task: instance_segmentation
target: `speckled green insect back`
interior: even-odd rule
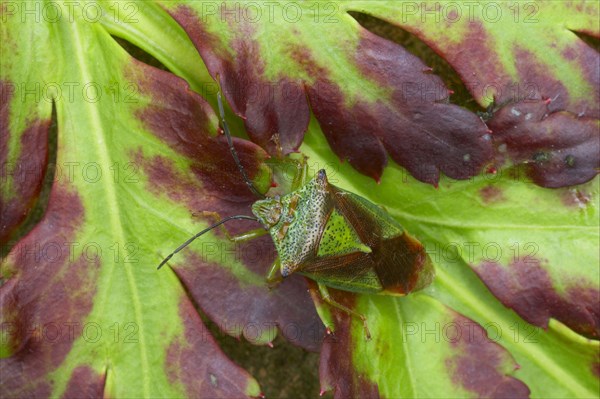
[[[328,182],[325,170],[320,170],[314,178],[309,181],[306,158],[296,162],[298,172],[293,181],[290,193],[279,197],[267,198],[260,194],[248,178],[237,156],[225,118],[221,97],[218,92],[218,98],[221,121],[233,157],[246,183],[255,194],[263,198],[253,203],[252,212],[257,218],[242,215],[225,218],[192,237],[161,262],[159,268],[178,252],[204,233],[232,219],[247,219],[259,221],[264,227],[230,239],[237,242],[253,239],[268,232],[272,237],[278,256],[267,277],[267,282],[271,288],[293,273],[298,273],[315,281],[318,285],[321,298],[328,304],[362,320],[367,340],[370,336],[365,316],[333,300],[329,294],[327,287],[358,293],[393,295],[402,296],[429,285],[434,277],[434,270],[422,244],[407,233],[399,223],[380,207],[357,195],[332,185]]]

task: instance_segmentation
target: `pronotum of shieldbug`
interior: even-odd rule
[[[328,304],[362,320],[366,336],[370,336],[365,316],[333,300],[328,291],[328,287],[356,293],[375,294],[402,296],[425,287],[430,284],[434,276],[433,266],[422,244],[412,236],[381,207],[360,196],[330,184],[323,168],[312,179],[308,180],[308,169],[305,156],[301,161],[294,160],[297,164],[297,173],[293,181],[290,193],[280,196],[266,197],[259,192],[247,176],[233,145],[228,125],[225,119],[221,96],[218,92],[218,104],[222,127],[232,155],[246,184],[260,199],[251,206],[254,217],[242,215],[227,217],[201,231],[182,244],[160,263],[159,269],[177,253],[204,234],[230,220],[245,219],[259,221],[263,227],[237,237],[228,237],[233,241],[246,241],[270,233],[278,255],[267,276],[266,282],[271,288],[293,273],[304,275],[317,283],[321,297]]]

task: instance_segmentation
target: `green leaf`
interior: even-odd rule
[[[454,178],[465,179],[477,173],[491,158],[491,139],[488,129],[475,114],[455,105],[446,104],[449,92],[439,77],[432,75],[426,65],[399,45],[378,37],[360,26],[347,12],[352,9],[352,2],[309,2],[281,4],[257,4],[251,8],[236,2],[210,3],[202,2],[171,1],[162,3],[188,32],[213,77],[219,76],[224,92],[234,111],[243,118],[250,138],[275,156],[285,155],[297,149],[308,126],[310,110],[315,114],[334,152],[363,173],[379,181],[388,155],[422,181],[436,185],[441,171]]]
[[[596,118],[600,117],[600,94],[598,90],[599,77],[596,71],[600,62],[595,51],[576,35],[579,32],[598,37],[600,30],[596,22],[600,14],[600,9],[596,3],[581,0],[569,2],[546,1],[530,2],[525,1],[509,2],[486,1],[464,4],[448,1],[398,4],[384,1],[352,1],[348,8],[367,13],[401,27],[413,33],[430,46],[452,65],[462,78],[473,96],[480,104],[486,106],[494,101],[498,103],[516,102],[522,99],[552,99],[552,110],[565,110],[578,114]]]
[[[600,62],[597,51],[580,38],[577,33],[599,37],[600,31],[596,22],[600,17],[600,9],[597,3],[584,1],[562,2],[555,1],[519,2],[503,2],[487,1],[463,4],[450,1],[396,4],[383,1],[351,2],[351,9],[369,14],[410,31],[443,57],[457,72],[475,100],[480,104],[500,111],[489,122],[497,149],[496,163],[501,166],[509,159],[514,163],[528,164],[528,171],[535,183],[545,187],[563,187],[587,182],[597,175],[600,165],[598,131],[598,119],[600,115],[600,77],[598,73]]]
[[[424,244],[436,267],[436,279],[431,287],[420,293],[401,298],[350,295],[338,292],[336,298],[366,316],[374,342],[366,341],[361,321],[354,320],[348,332],[349,316],[334,311],[335,339],[326,341],[322,354],[321,372],[323,389],[338,388],[337,397],[369,393],[376,386],[384,397],[501,396],[522,396],[521,386],[510,378],[521,380],[535,397],[557,396],[590,397],[598,390],[597,366],[599,343],[577,336],[555,318],[580,333],[597,339],[600,329],[598,322],[599,274],[598,236],[599,179],[578,188],[551,190],[534,187],[521,170],[505,169],[495,175],[479,176],[468,182],[442,181],[437,190],[416,182],[402,169],[388,168],[379,185],[343,166],[327,171],[334,183],[380,204]],[[318,165],[334,165],[334,158],[316,127],[308,133],[302,149]],[[451,344],[460,318],[461,341],[466,347],[458,350]],[[468,336],[474,324],[487,331],[488,340]],[[481,350],[484,354],[486,368],[475,365]],[[462,370],[457,364],[472,364]],[[489,379],[473,369],[489,374]],[[492,364],[494,372],[487,369]]]
[[[2,172],[0,236],[4,242],[0,284],[0,391],[3,396],[109,396],[220,397],[259,396],[258,382],[223,354],[199,317],[206,314],[222,331],[258,344],[270,343],[278,332],[305,349],[318,350],[324,332],[303,280],[294,275],[270,292],[263,278],[275,255],[269,238],[234,246],[218,228],[175,256],[162,271],[155,271],[163,256],[220,216],[247,214],[254,198],[241,179],[208,102],[214,106],[217,72],[233,111],[226,115],[236,135],[246,134],[275,156],[299,147],[309,158],[312,174],[324,166],[332,183],[378,203],[426,246],[438,273],[430,288],[403,298],[357,295],[331,290],[336,300],[366,315],[373,339],[366,342],[361,323],[315,300],[316,309],[334,332],[325,339],[321,354],[322,390],[335,389],[335,396],[434,397],[516,396],[593,397],[599,389],[600,280],[598,246],[599,181],[555,190],[536,188],[526,176],[537,166],[538,184],[560,186],[589,180],[597,174],[594,134],[598,116],[597,55],[568,29],[597,36],[597,4],[547,2],[481,3],[486,8],[500,7],[509,18],[493,23],[481,15],[445,24],[422,18],[420,7],[451,7],[452,2],[421,3],[370,1],[277,3],[273,19],[248,20],[249,3],[228,2],[230,13],[220,17],[221,2],[93,2],[85,6],[41,2],[2,2],[0,157]],[[416,56],[360,27],[348,11],[368,13],[411,31],[450,62],[481,106],[491,103],[492,95],[477,88],[499,82],[495,100],[503,106],[492,115],[494,142],[486,140],[488,129],[475,115],[458,106],[446,104],[448,89]],[[503,89],[515,82],[522,87],[533,81],[540,114],[532,126],[519,121],[519,143],[503,125],[514,104],[526,104]],[[264,150],[248,141],[233,140],[250,178],[265,191],[271,181]],[[51,173],[51,122],[57,125],[56,169],[43,219],[28,232],[23,224],[35,206],[45,173]],[[180,77],[150,67],[129,57],[108,33],[140,46]],[[530,164],[540,150],[562,162],[574,147],[587,163],[568,170],[554,162]],[[527,168],[511,167],[499,156],[497,174],[475,174],[506,143],[512,163],[525,163]],[[402,85],[416,81],[437,89],[424,100]],[[225,229],[233,235],[258,227],[250,222],[234,222]],[[532,6],[539,11],[540,23],[524,25]],[[526,141],[548,128],[550,140]],[[290,13],[299,8],[304,18],[294,22]],[[406,169],[387,163],[387,153]],[[352,169],[380,179],[380,185]],[[439,184],[437,189],[411,178]],[[518,8],[519,24],[511,23]],[[456,182],[441,173],[468,181]]]
[[[57,138],[56,171],[44,216],[32,230],[14,245],[2,263],[0,296],[2,300],[1,390],[3,396],[212,396],[259,396],[258,382],[224,355],[203,324],[192,298],[194,287],[187,288],[167,269],[155,270],[165,252],[206,225],[208,217],[200,221],[191,216],[194,212],[215,211],[225,213],[248,209],[252,195],[239,178],[225,138],[217,133],[218,121],[209,105],[180,79],[134,60],[96,23],[90,23],[84,9],[51,2],[30,3],[33,10],[58,10],[63,17],[54,22],[25,17],[24,4],[3,3],[2,36],[14,55],[2,59],[3,104],[2,109],[3,161],[13,163],[16,171],[35,165],[46,170],[48,130],[52,105],[56,108]],[[226,278],[237,275],[213,260],[211,277],[220,282],[213,287],[221,292],[222,300],[203,298],[220,307],[236,299],[242,306],[226,315],[237,324],[222,324],[235,336],[252,321],[260,327],[256,342],[273,340],[278,327],[313,320],[315,333],[312,337],[289,329],[283,332],[305,347],[318,348],[320,325],[313,307],[297,305],[311,302],[300,278],[272,296],[257,274],[242,270],[248,300],[237,290],[226,290]],[[33,200],[23,196],[31,186],[39,190],[39,173],[15,174],[2,191],[2,222],[18,220],[22,212],[9,204],[16,201],[25,212],[31,210]],[[248,141],[233,139],[243,166],[262,190],[270,183],[270,171],[264,166],[265,152]],[[297,299],[295,305],[281,302],[280,296]],[[20,40],[26,35],[32,35],[33,40]]]

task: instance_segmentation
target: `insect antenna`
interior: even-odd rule
[[[224,107],[222,102],[221,91],[217,92],[218,105],[220,116],[221,121],[225,135],[227,139],[228,144],[230,151],[239,170],[246,184],[249,188],[257,197],[261,198],[265,198],[265,196],[259,192],[253,183],[248,177],[244,168],[239,159],[237,152],[234,147],[232,141],[231,134],[227,123],[225,119]]]
[[[199,237],[213,229],[230,220],[238,219],[242,219],[258,221],[258,219],[254,217],[242,215],[238,215],[234,216],[230,216],[225,218],[205,229],[201,231],[186,241],[182,244],[163,260],[157,268],[158,270],[173,257],[177,253],[183,249]]]

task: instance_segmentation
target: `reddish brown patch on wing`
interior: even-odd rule
[[[515,104],[508,104],[496,112],[488,124],[494,132],[494,140],[497,146],[506,146],[507,153],[514,162],[526,164],[528,173],[535,183],[541,186],[554,188],[584,183],[595,177],[600,169],[600,126],[597,119],[579,117],[567,112],[550,112],[545,101],[525,101]]]
[[[239,31],[239,37],[231,42],[231,52],[224,49],[224,44],[214,35],[204,29],[199,18],[194,11],[182,5],[172,15],[184,28],[195,45],[213,77],[219,76],[224,94],[235,113],[244,118],[247,131],[252,140],[268,151],[270,155],[279,156],[296,151],[301,143],[308,125],[310,114],[302,85],[285,77],[272,82],[264,79],[264,64],[260,56],[262,49],[251,39],[253,32],[251,25],[238,22],[234,25]],[[224,2],[220,7],[228,7]]]
[[[489,185],[479,190],[479,194],[482,199],[484,203],[489,204],[499,202],[504,200],[503,192],[500,188],[490,185]]]
[[[335,399],[350,398],[379,398],[379,392],[377,384],[367,379],[363,374],[357,373],[352,363],[353,357],[352,353],[353,349],[351,329],[352,316],[335,308],[329,307],[335,319],[335,333],[326,336],[321,350],[319,373],[322,393],[333,390],[333,395]],[[332,298],[337,302],[351,309],[354,307],[355,295],[329,288]],[[316,285],[313,281],[307,280],[313,291],[318,292]],[[320,297],[315,298],[320,301]]]
[[[85,217],[85,211],[78,195],[67,188],[55,183],[50,196],[47,211],[41,222],[13,248],[7,259],[8,269],[5,274],[9,276],[8,280],[0,289],[0,303],[4,322],[2,326],[7,333],[11,355],[0,363],[0,373],[3,377],[2,397],[30,397],[49,396],[53,388],[47,380],[47,374],[57,369],[70,351],[74,341],[81,336],[83,321],[91,310],[99,267],[99,258],[88,254],[90,259],[78,254],[83,247],[77,245],[77,233]]]
[[[203,98],[190,90],[185,81],[169,73],[136,62],[136,67],[145,70],[145,78],[138,83],[141,94],[151,96],[154,101],[137,114],[148,130],[159,138],[171,148],[193,161],[190,172],[203,183],[203,187],[214,196],[227,198],[232,201],[249,201],[256,199],[244,182],[241,174],[229,150],[226,138],[222,135],[216,135],[217,117]],[[246,140],[233,138],[233,144],[248,176],[253,179],[267,155],[259,147]]]
[[[0,80],[0,92],[1,96],[0,109],[0,180],[5,184],[10,178],[15,193],[7,198],[0,196],[0,242],[6,242],[14,230],[22,223],[37,199],[41,189],[48,160],[48,134],[51,121],[47,119],[36,119],[29,121],[26,129],[20,133],[20,152],[16,162],[9,162],[8,158],[10,130],[10,106],[14,91],[14,87],[8,82]]]
[[[99,374],[87,366],[79,366],[73,370],[72,374],[65,391],[62,397],[66,399],[97,398],[104,396],[104,390],[106,374]]]
[[[514,361],[508,352],[498,344],[488,339],[486,332],[483,328],[473,321],[456,313],[453,321],[459,328],[460,333],[456,338],[450,341],[452,346],[455,350],[455,356],[446,360],[446,364],[451,372],[455,382],[461,385],[466,389],[477,394],[481,397],[488,398],[524,398],[529,397],[530,391],[526,384],[519,380],[502,372],[503,363],[510,362],[514,364],[514,371],[519,367]]]
[[[600,291],[596,288],[576,283],[569,286],[564,294],[558,294],[547,271],[541,265],[541,261],[531,257],[525,257],[514,262],[508,267],[503,267],[495,263],[487,262],[475,267],[476,272],[496,297],[506,306],[512,309],[524,319],[530,323],[543,328],[547,328],[549,318],[554,318],[560,321],[578,333],[594,340],[600,338]]]
[[[184,296],[180,303],[179,315],[184,325],[184,336],[170,343],[164,366],[167,376],[173,385],[183,384],[189,397],[224,398],[241,397],[246,397],[246,387],[251,377],[247,372],[228,359],[202,322],[197,312],[188,298]]]
[[[404,295],[423,288],[430,284],[434,276],[433,267],[423,245],[417,240],[405,232],[395,237],[386,237],[379,221],[370,214],[362,210],[352,199],[337,187],[329,184],[328,188],[335,201],[335,206],[355,229],[361,241],[371,249],[371,253],[362,255],[356,263],[360,264],[362,269],[374,270],[379,278],[383,291],[391,294]],[[356,265],[348,264],[344,269],[350,268]]]
[[[423,246],[420,242],[404,232],[401,236],[390,239],[382,240],[379,244],[372,247],[372,254],[375,260],[375,264],[374,268],[379,278],[384,291],[390,293],[403,295],[415,290],[421,289],[430,284],[433,278],[432,266]]]

